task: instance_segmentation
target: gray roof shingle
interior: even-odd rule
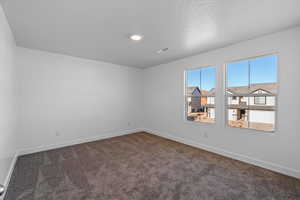
[[[227,88],[227,91],[237,96],[242,96],[245,94],[250,94],[258,90],[263,90],[269,93],[270,94],[277,95],[277,83],[260,83],[258,84],[251,84],[250,87],[246,86],[231,87]],[[202,95],[213,96],[215,95],[216,89],[214,88],[208,91],[206,90],[202,90],[200,91],[198,87],[188,87],[187,90],[187,95],[190,96],[191,96],[194,90],[197,89],[201,92]]]
[[[259,84],[251,84],[250,87],[246,86],[232,87],[227,88],[227,91],[233,93],[233,94],[239,96],[237,95],[250,94],[258,90],[263,90],[271,94],[276,95],[277,93],[277,83],[261,83]]]

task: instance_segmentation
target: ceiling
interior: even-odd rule
[[[25,0],[0,0],[3,6],[15,37],[18,46],[70,55],[84,58],[104,61],[122,65],[144,68],[168,62],[188,56],[214,49],[269,33],[295,26],[300,24],[300,0]],[[135,33],[143,35],[144,39],[138,42],[129,41],[128,36]],[[157,51],[163,48],[170,48],[167,52],[158,55]]]

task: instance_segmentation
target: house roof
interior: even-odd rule
[[[207,92],[207,96],[208,95],[214,96],[215,94],[216,89],[214,88],[211,89],[211,90]]]
[[[200,93],[200,91],[198,87],[188,87],[186,93],[187,96],[192,96],[192,95],[195,90],[199,90]]]
[[[208,95],[210,91],[205,90],[201,90],[201,94],[204,95]]]
[[[199,87],[188,87],[187,90],[187,96],[192,96],[194,91],[197,90],[198,90],[201,95],[206,95],[210,92],[206,90],[200,90]]]
[[[262,83],[258,84],[251,84],[249,88],[248,86],[230,87],[227,90],[227,91],[235,95],[249,94],[253,93],[258,90],[263,90],[269,93],[269,94],[273,94],[276,95],[277,93],[277,83]]]
[[[249,88],[248,86],[230,87],[227,90],[227,91],[235,95],[240,96],[238,95],[250,94],[258,90],[262,90],[267,92],[270,94],[276,95],[277,93],[277,83],[262,83],[258,84],[251,84]],[[216,89],[214,88],[208,91],[206,90],[201,90],[197,87],[188,87],[187,90],[187,95],[192,95],[193,91],[196,89],[198,89],[202,95],[213,96],[215,95],[216,91]]]

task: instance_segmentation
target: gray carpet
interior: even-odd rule
[[[257,200],[293,200],[300,199],[300,180],[296,179],[273,172],[185,145],[145,133],[137,133],[104,140],[23,156],[18,159],[12,177],[5,200]]]

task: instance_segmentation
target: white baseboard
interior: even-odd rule
[[[14,155],[11,163],[10,166],[8,173],[3,184],[4,184],[5,188],[6,188],[4,193],[0,198],[0,200],[3,200],[7,191],[8,186],[13,172],[18,156],[18,152],[17,151]]]
[[[264,168],[283,174],[300,179],[300,171],[295,169],[293,169],[273,163],[265,161],[264,161],[240,154],[232,152],[222,149],[211,146],[210,146],[194,141],[180,137],[175,136],[169,133],[163,132],[161,131],[144,128],[143,130],[146,132],[159,136],[191,146],[202,149],[221,155],[244,162],[260,167]]]
[[[29,154],[35,153],[43,151],[65,147],[83,143],[90,142],[113,137],[125,135],[137,132],[143,131],[144,130],[140,129],[136,128],[138,129],[121,130],[117,131],[112,131],[103,133],[87,138],[82,138],[64,142],[60,143],[53,144],[40,146],[33,148],[28,148],[19,150],[18,153],[19,156]]]
[[[13,159],[10,166],[8,173],[5,180],[4,185],[7,187],[9,183],[10,179],[14,169],[18,156],[18,152],[16,152],[13,157]]]

